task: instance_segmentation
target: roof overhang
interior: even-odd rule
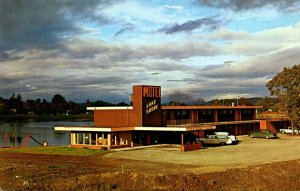
[[[127,106],[123,107],[87,107],[87,110],[132,110],[133,108],[133,106]]]
[[[185,110],[183,109],[188,110],[195,110],[212,109],[259,109],[263,107],[261,106],[162,106],[162,110]]]
[[[139,131],[176,131],[183,132],[192,131],[196,131],[212,129],[216,129],[216,126],[211,125],[199,126],[190,126],[186,125],[188,126],[177,126],[159,127],[134,127],[134,130]]]
[[[63,127],[54,127],[54,130],[57,131],[69,131],[86,132],[113,132],[126,131],[130,131],[134,130],[134,127],[114,127],[116,128],[108,127],[98,127],[76,126],[67,126]]]
[[[63,131],[82,132],[114,132],[133,131],[168,131],[177,132],[198,131],[203,130],[216,129],[216,126],[212,125],[204,125],[190,126],[186,125],[188,126],[177,126],[157,127],[113,127],[115,128],[109,127],[95,127],[81,126],[77,126],[55,127],[54,128],[55,131]]]
[[[253,123],[258,123],[261,121],[259,120],[246,120],[244,121],[235,121],[219,122],[214,122],[206,123],[202,123],[202,125],[229,125],[238,124]]]

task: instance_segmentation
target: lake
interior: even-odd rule
[[[85,122],[60,122],[54,121],[56,122],[29,122],[7,123],[0,123],[0,147],[7,146],[25,146],[27,143],[27,146],[39,146],[38,142],[42,143],[47,142],[49,146],[53,146],[68,145],[70,144],[70,132],[58,132],[54,131],[54,126],[93,126],[93,121]]]

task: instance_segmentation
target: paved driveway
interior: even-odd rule
[[[267,163],[300,159],[300,136],[298,135],[290,136],[292,135],[283,135],[279,134],[279,139],[272,139],[250,138],[247,136],[239,136],[240,143],[236,145],[219,146],[209,147],[197,151],[181,152],[179,146],[180,145],[173,145],[158,147],[147,148],[139,150],[118,151],[109,153],[106,157],[117,158],[121,158],[137,160],[142,160],[154,162],[172,163],[192,165],[195,172],[206,172],[221,171],[232,168],[238,168]]]

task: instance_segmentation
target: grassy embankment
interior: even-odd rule
[[[0,152],[4,152],[23,153],[38,154],[55,155],[59,155],[78,156],[88,156],[100,154],[101,154],[108,151],[100,149],[91,149],[83,148],[81,149],[68,147],[66,146],[53,146],[49,147],[37,147],[9,148],[2,148],[1,147]]]

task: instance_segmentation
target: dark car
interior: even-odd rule
[[[277,138],[277,134],[275,133],[270,132],[272,131],[266,130],[262,130],[258,131],[253,131],[248,134],[249,137],[254,138],[267,138],[265,139],[273,138]]]

